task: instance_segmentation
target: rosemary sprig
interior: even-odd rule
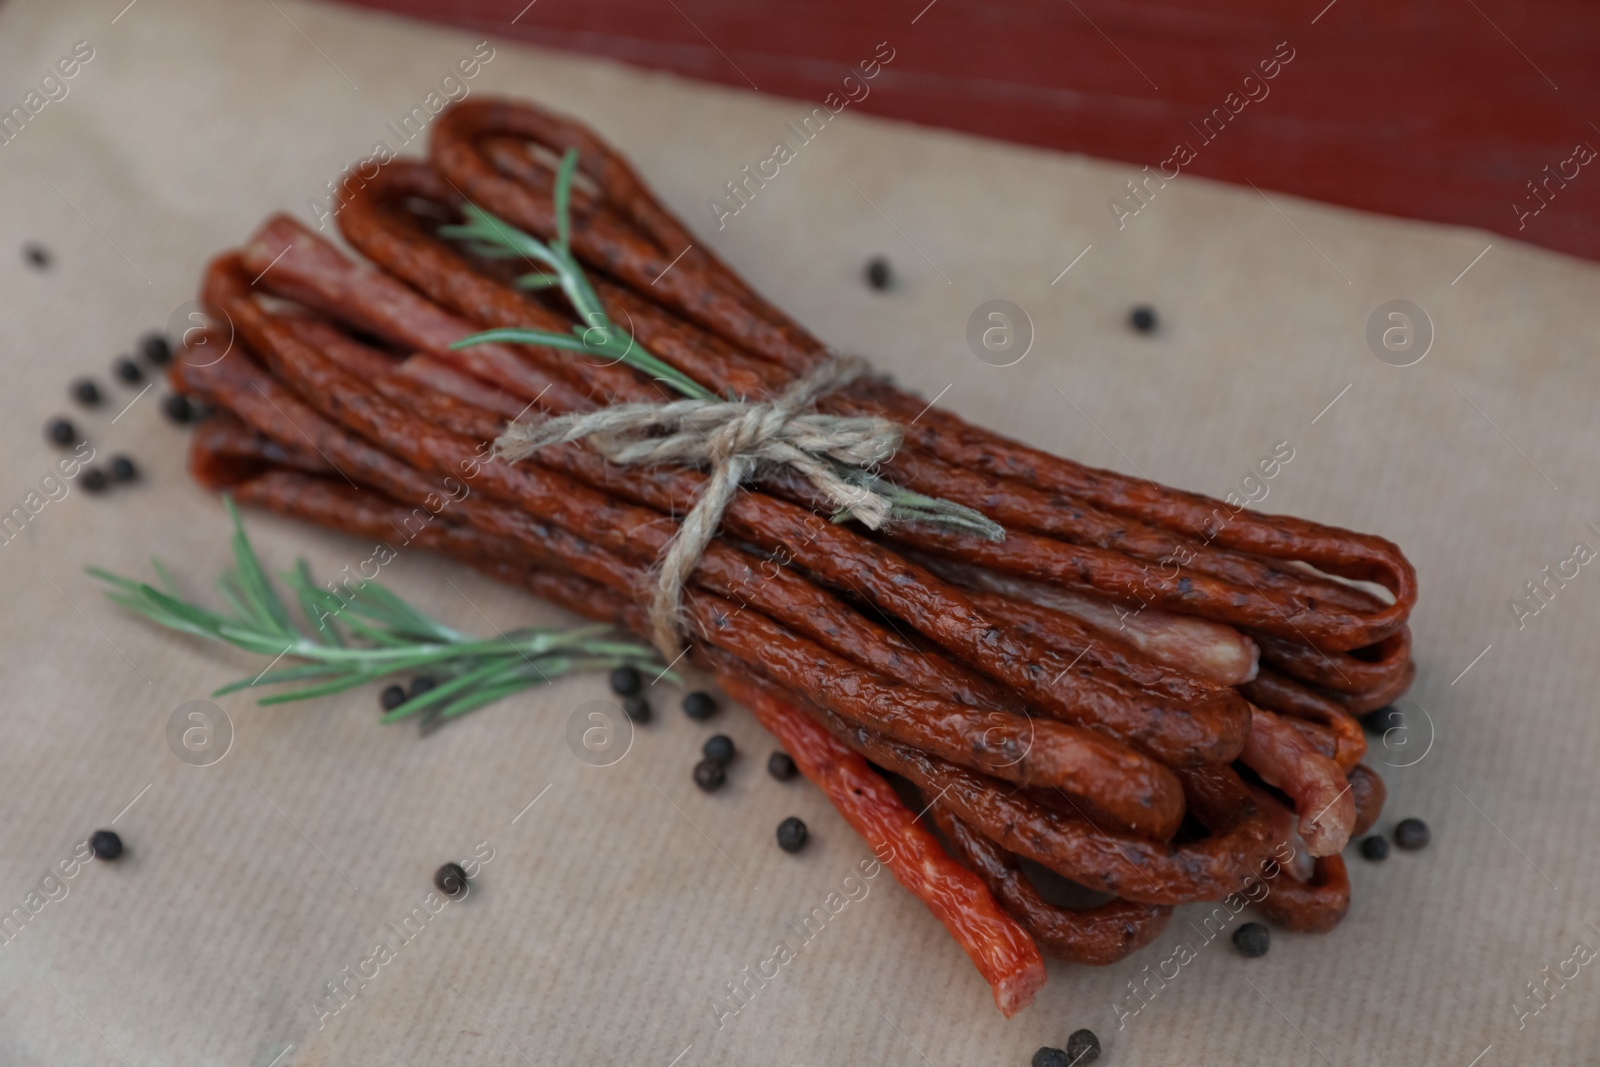
[[[570,335],[549,331],[506,327],[477,333],[451,344],[452,349],[493,342],[533,344],[590,354],[634,367],[695,400],[717,400],[717,395],[651,353],[610,319],[570,247],[570,193],[578,158],[576,150],[568,149],[558,166],[553,193],[556,239],[548,244],[475,205],[464,205],[465,224],[439,228],[440,236],[468,241],[476,254],[488,258],[527,258],[547,268],[518,278],[519,287],[535,289],[559,286],[578,318]],[[922,522],[996,541],[1004,541],[1004,528],[977,511],[950,501],[915,493],[869,473],[839,465],[840,474],[883,495],[891,503],[890,520]],[[849,517],[847,508],[834,518],[837,522]]]
[[[440,235],[473,242],[474,252],[490,258],[526,257],[549,269],[519,277],[518,284],[526,289],[559,286],[578,317],[570,335],[549,331],[511,328],[486,331],[453,343],[452,349],[488,342],[528,343],[586,353],[635,368],[667,384],[690,399],[715,400],[716,395],[649,352],[611,320],[570,248],[570,189],[579,154],[569,148],[559,165],[553,192],[557,238],[549,244],[518,229],[471,203],[465,206],[466,225],[441,227]]]
[[[342,595],[316,584],[304,559],[279,577],[290,588],[311,627],[309,633],[298,627],[251,545],[231,498],[224,499],[233,523],[234,566],[218,578],[217,585],[233,614],[220,613],[184,599],[167,568],[154,561],[161,588],[91,567],[87,573],[109,584],[109,600],[172,630],[226,643],[261,655],[306,662],[226,684],[211,695],[218,696],[248,688],[304,683],[258,700],[264,706],[342,692],[398,673],[426,671],[438,684],[383,715],[384,724],[422,713],[424,730],[527,688],[579,670],[609,670],[623,665],[652,670],[660,666],[653,648],[615,637],[611,627],[601,625],[562,629],[520,628],[491,639],[474,638],[434,620],[380,584],[370,581]]]

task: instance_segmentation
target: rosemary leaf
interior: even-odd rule
[[[439,709],[439,717],[445,719],[452,719],[529,687],[530,681],[522,679],[495,686],[490,686],[462,696]]]
[[[210,695],[214,697],[221,696],[255,686],[271,686],[292,681],[300,681],[312,678],[319,678],[342,672],[344,668],[327,664],[313,663],[266,673],[250,679],[241,679],[213,691]]]
[[[420,712],[448,700],[457,694],[474,688],[499,677],[522,661],[514,655],[495,658],[475,669],[459,675],[454,678],[404,702],[384,715],[381,721],[387,724]]]
[[[570,246],[570,222],[569,213],[571,184],[579,158],[576,150],[569,148],[563,155],[558,168],[554,189],[553,204],[557,231],[556,250],[561,253],[568,253]]]
[[[170,595],[176,598],[181,598],[182,592],[175,579],[158,558],[151,557],[152,566],[161,582],[162,589]]]
[[[381,677],[380,672],[364,671],[354,671],[344,673],[325,683],[291,691],[264,696],[257,701],[258,705],[265,706],[275,705],[339,693],[365,684]],[[247,687],[259,684],[252,682]]]
[[[264,630],[275,630],[288,638],[296,635],[286,607],[272,586],[244,532],[235,506],[230,497],[225,499],[225,506],[235,525],[233,541],[237,581],[251,611]]]
[[[334,621],[338,614],[338,599],[326,590],[316,586],[305,560],[301,559],[296,562],[294,571],[279,575],[296,594],[303,614],[310,621],[317,636],[327,643],[342,647],[346,643]]]

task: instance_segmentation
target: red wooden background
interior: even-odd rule
[[[554,48],[591,53],[706,80],[820,103],[883,40],[896,51],[856,108],[886,116],[1151,166],[1169,158],[1180,140],[1199,150],[1187,172],[1394,215],[1472,225],[1580,256],[1600,259],[1600,169],[1572,159],[1580,143],[1600,150],[1600,5],[1590,0],[1450,0],[1402,4],[1360,0],[1273,2],[1265,0],[1005,0],[905,0],[870,4],[839,0],[534,0],[350,0],[358,3]],[[1282,43],[1287,41],[1295,58],[1211,142],[1194,131]]]

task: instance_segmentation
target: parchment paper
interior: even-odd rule
[[[719,230],[707,205],[820,103],[759,97],[498,42],[466,89],[531,97],[581,117],[621,148],[708,245],[835,347],[861,353],[966,416],[1082,460],[1221,495],[1283,441],[1294,449],[1262,506],[1385,535],[1403,546],[1421,573],[1412,731],[1372,751],[1391,793],[1382,829],[1415,814],[1434,828],[1431,848],[1372,865],[1351,854],[1354,906],[1331,936],[1276,934],[1271,954],[1253,962],[1195,935],[1203,909],[1183,908],[1153,947],[1109,969],[1056,966],[1035,1005],[1009,1022],[942,928],[886,875],[843,888],[868,850],[806,783],[777,784],[762,769],[772,745],[741,708],[692,724],[665,682],[650,692],[658,715],[614,766],[584,766],[564,741],[572,710],[607,693],[600,678],[568,680],[471,716],[425,740],[408,727],[379,727],[375,692],[263,710],[245,696],[223,698],[232,747],[209,767],[182,763],[167,740],[174,709],[266,663],[159,631],[104,602],[84,565],[146,575],[157,553],[199,591],[227,561],[225,515],[183,472],[184,433],[160,418],[161,384],[143,395],[112,380],[109,363],[191,298],[203,262],[279,209],[311,222],[325,183],[395,133],[479,38],[298,1],[14,0],[0,8],[0,106],[15,106],[83,40],[94,52],[0,151],[2,511],[22,504],[61,456],[40,435],[75,375],[94,374],[111,395],[100,414],[71,413],[99,457],[133,455],[144,477],[97,499],[73,482],[0,549],[0,906],[27,914],[0,949],[0,1061],[9,1064],[814,1064],[1017,1064],[1084,1025],[1100,1034],[1107,1064],[1595,1063],[1600,976],[1575,947],[1600,947],[1595,821],[1597,575],[1550,581],[1581,543],[1600,548],[1597,269],[1485,234],[1383,219],[1189,178],[1146,188],[1147,204],[1119,230],[1108,207],[1134,169],[865,118],[844,110]],[[451,623],[479,633],[563,616],[458,567],[410,552],[385,569],[384,580]],[[368,556],[367,544],[252,514],[249,529],[275,569],[304,554],[323,576]],[[1016,303],[1032,322],[1032,347],[1015,366],[990,366],[968,348],[968,317],[990,299]],[[1423,308],[1434,336],[1422,362],[1396,368],[1368,348],[1368,317],[1395,298]],[[721,794],[699,794],[688,773],[711,726],[733,735],[742,753]],[[715,1003],[784,937],[799,953],[718,1029]],[[484,855],[470,899],[427,913],[435,867]],[[117,864],[72,862],[80,841],[105,825],[121,833],[128,854]],[[1139,1002],[1128,992],[1183,940],[1199,957]],[[773,827],[790,814],[811,825],[811,847],[792,857],[774,847]],[[793,926],[837,891],[847,902],[809,942]],[[863,263],[887,255],[897,282],[883,295],[862,284]],[[1152,337],[1125,325],[1139,301],[1161,316]],[[32,271],[19,253],[27,240],[48,246],[54,265]],[[1544,581],[1536,616],[1510,607]]]

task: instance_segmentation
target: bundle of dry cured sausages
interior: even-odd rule
[[[1297,930],[1329,930],[1348,909],[1349,884],[1340,850],[1378,817],[1385,788],[1366,765],[1359,718],[1400,696],[1414,677],[1407,618],[1416,596],[1415,570],[1389,541],[1171,489],[1049,455],[963,421],[878,377],[862,378],[817,402],[822,413],[884,416],[901,424],[904,442],[881,472],[897,485],[976,509],[1005,528],[1003,541],[909,521],[874,531],[832,520],[803,480],[769,471],[738,493],[692,575],[681,607],[692,660],[753,711],[905,886],[924,900],[990,982],[1002,1012],[1019,1011],[1045,979],[1040,949],[1073,962],[1107,964],[1152,941],[1176,904],[1245,894],[1268,918]],[[609,313],[656,356],[721,396],[769,397],[831,357],[825,346],[744,284],[663,207],[618,154],[582,125],[523,102],[472,100],[436,118],[428,160],[399,160],[345,176],[336,223],[363,263],[284,214],[208,265],[200,294],[217,327],[172,364],[174,387],[219,409],[196,430],[189,465],[200,482],[250,504],[362,536],[434,549],[577,612],[644,633],[652,566],[707,480],[696,468],[615,466],[581,442],[551,447],[513,464],[490,449],[511,419],[673,399],[633,368],[533,344],[451,344],[488,328],[572,329],[559,290],[519,288],[525,269],[438,235],[470,203],[543,240],[556,233],[555,160],[576,149],[570,244]],[[1024,872],[1028,860],[1103,895],[1094,908],[1052,905]],[[915,816],[904,783],[921,796],[928,817]]]

